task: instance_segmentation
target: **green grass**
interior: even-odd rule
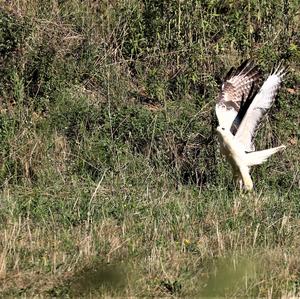
[[[298,1],[259,2],[254,0],[242,1],[141,1],[133,0],[111,1],[40,1],[28,0],[2,4],[0,12],[0,290],[1,297],[50,297],[173,296],[272,297],[299,296],[300,275],[299,242],[300,191],[299,160],[299,123],[300,46]],[[263,148],[283,144],[288,146],[286,151],[252,171],[256,191],[250,194],[240,194],[233,186],[230,167],[220,155],[215,132],[214,106],[221,80],[230,67],[249,57],[258,63],[265,75],[281,58],[290,69],[276,102],[261,127],[257,139],[257,148]]]

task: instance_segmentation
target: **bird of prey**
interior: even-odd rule
[[[217,128],[217,133],[220,144],[221,153],[225,155],[232,167],[234,179],[241,189],[253,190],[253,183],[250,174],[250,167],[254,165],[258,165],[266,161],[268,157],[279,151],[285,149],[284,145],[264,150],[255,151],[253,140],[258,126],[262,118],[274,102],[278,90],[285,74],[287,70],[280,64],[276,66],[258,91],[257,84],[260,78],[260,71],[251,61],[247,60],[240,65],[237,69],[232,68],[224,78],[218,100],[215,109],[219,124]]]

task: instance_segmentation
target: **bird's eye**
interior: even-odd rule
[[[225,130],[224,126],[223,128],[222,126],[222,130]]]

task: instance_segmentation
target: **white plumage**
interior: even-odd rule
[[[260,164],[266,161],[268,157],[285,148],[284,145],[266,150],[258,151],[254,151],[255,149],[253,141],[257,127],[264,115],[274,102],[276,94],[279,88],[286,70],[279,65],[268,77],[258,92],[256,90],[256,85],[259,79],[260,75],[258,68],[251,62],[245,61],[238,69],[231,69],[226,76],[222,85],[218,103],[216,105],[216,113],[219,123],[217,130],[222,154],[224,154],[231,165],[233,169],[233,174],[240,187],[244,186],[246,190],[253,190],[253,183],[249,172],[251,166]]]

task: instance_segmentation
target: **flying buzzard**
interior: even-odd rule
[[[257,67],[250,61],[245,61],[236,69],[232,68],[226,76],[222,84],[218,102],[215,107],[216,113],[219,123],[217,130],[221,151],[226,157],[233,169],[233,175],[235,180],[241,188],[244,186],[246,190],[253,190],[253,183],[249,172],[251,166],[260,164],[266,161],[268,157],[285,148],[284,144],[277,147],[259,151],[255,151],[253,140],[259,123],[264,115],[274,102],[274,100],[283,78],[286,73],[286,69],[279,64],[269,76],[258,91],[256,88],[260,77],[260,73]]]

